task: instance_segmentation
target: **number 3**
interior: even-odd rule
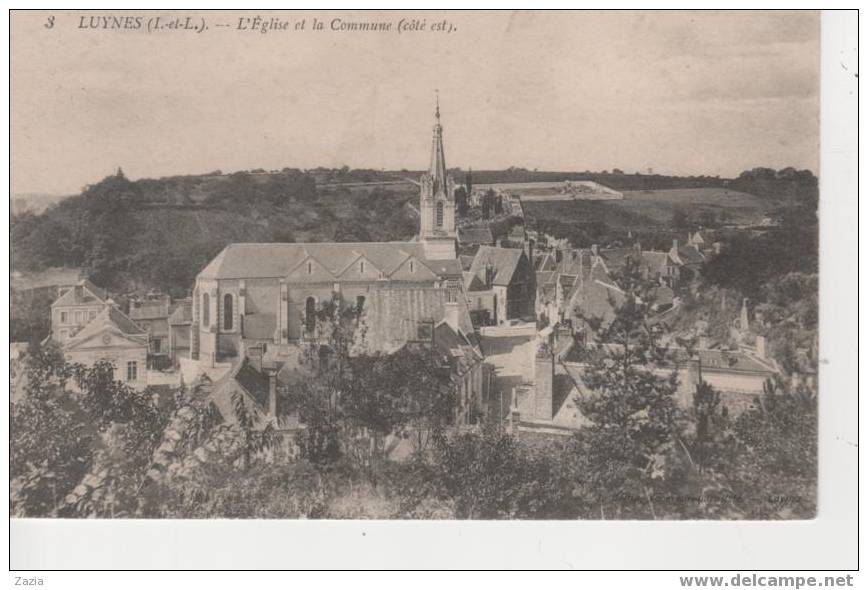
[[[54,22],[55,18],[53,15],[48,17],[47,22],[43,26],[47,29],[52,29],[54,25]]]

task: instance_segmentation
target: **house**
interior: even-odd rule
[[[176,363],[178,358],[182,357],[189,358],[192,320],[192,299],[187,298],[176,302],[174,309],[168,319],[168,349],[171,360]]]
[[[299,427],[299,419],[297,411],[287,395],[287,386],[292,382],[292,375],[285,370],[283,363],[264,359],[262,348],[252,347],[249,356],[242,357],[233,367],[218,380],[212,383],[204,380],[205,386],[209,391],[209,398],[224,422],[231,424],[237,422],[236,403],[240,399],[253,419],[256,428],[262,428],[270,424],[281,430],[293,430]]]
[[[51,332],[49,337],[53,341],[62,345],[72,338],[101,312],[106,305],[106,292],[85,279],[72,286],[61,289],[58,298],[51,304]]]
[[[483,246],[477,251],[469,272],[464,274],[464,286],[471,311],[486,311],[492,324],[501,324],[514,319],[527,319],[535,317],[536,278],[529,258],[523,249],[502,248]]]
[[[575,401],[591,391],[583,381],[589,357],[581,351],[593,351],[598,345],[585,349],[574,339],[549,329],[541,332],[535,343],[536,348],[533,363],[533,380],[525,379],[521,386],[513,387],[510,397],[511,410],[510,421],[526,429],[545,427],[578,430],[588,423]],[[685,409],[692,408],[696,385],[702,380],[719,392],[723,403],[731,414],[737,414],[750,407],[762,393],[765,382],[778,374],[778,369],[772,361],[762,356],[762,346],[757,351],[704,349],[689,351],[679,348],[666,348],[666,362],[650,370],[660,377],[665,378],[675,371],[677,375],[676,403]],[[601,346],[616,348],[612,343]]]
[[[675,273],[677,280],[686,280],[698,274],[707,258],[695,247],[690,245],[679,245],[677,238],[673,243],[672,247],[669,252],[669,256],[677,268]]]
[[[159,295],[140,300],[135,300],[130,303],[129,317],[149,334],[149,351],[151,356],[168,358],[170,354],[169,337],[169,321],[171,301],[169,295]]]
[[[475,424],[483,414],[487,398],[488,370],[483,362],[483,355],[474,335],[469,336],[458,326],[444,320],[435,327],[433,333],[433,346],[449,360],[451,381],[456,385],[457,404],[455,424]]]
[[[110,361],[114,367],[114,378],[123,382],[137,389],[143,389],[147,384],[148,333],[117,308],[113,301],[108,300],[90,322],[72,336],[62,342],[62,351],[67,362],[91,366],[101,360]]]

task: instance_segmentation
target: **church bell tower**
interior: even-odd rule
[[[430,167],[429,171],[422,175],[420,182],[420,212],[421,216],[420,239],[424,246],[426,258],[434,260],[443,259],[455,259],[457,255],[456,245],[457,235],[455,224],[455,211],[454,182],[452,177],[447,175],[443,142],[443,130],[440,120],[439,95],[436,100]]]

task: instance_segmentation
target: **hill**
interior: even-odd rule
[[[96,282],[115,291],[157,288],[184,295],[201,268],[229,242],[249,242],[403,240],[414,236],[417,225],[413,209],[406,205],[416,199],[416,189],[411,183],[318,188],[312,174],[289,169],[273,174],[244,173],[177,177],[131,181],[121,174],[106,178],[39,214],[28,212],[13,217],[11,224],[11,247],[12,269],[19,271],[41,271],[52,267],[81,268]]]
[[[56,267],[82,270],[98,283],[117,292],[158,287],[178,295],[185,294],[199,270],[228,243],[244,241],[275,242],[298,241],[382,241],[410,239],[417,232],[417,188],[411,179],[418,178],[418,171],[351,170],[345,167],[338,169],[319,168],[305,171],[289,168],[278,171],[253,170],[227,174],[217,171],[207,174],[130,181],[121,171],[38,213],[28,211],[13,215],[11,223],[11,261],[13,271],[41,271]],[[664,228],[682,208],[690,222],[750,219],[786,202],[816,202],[816,179],[809,171],[756,169],[729,180],[705,176],[690,177],[586,172],[541,172],[514,168],[498,171],[473,171],[475,183],[536,182],[571,179],[595,181],[626,193],[625,200],[600,202],[576,201],[528,205],[528,219],[554,235],[574,236],[579,243],[594,241],[602,243],[608,228]],[[461,183],[466,173],[459,169],[450,170]]]

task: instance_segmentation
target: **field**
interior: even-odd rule
[[[590,223],[601,222],[610,227],[637,229],[669,226],[676,211],[683,211],[691,221],[698,221],[711,214],[715,220],[730,224],[748,224],[760,220],[768,211],[769,205],[766,201],[746,193],[720,188],[685,189],[634,191],[625,191],[623,200],[587,201],[523,202],[526,216],[532,220],[558,220],[562,222]]]

